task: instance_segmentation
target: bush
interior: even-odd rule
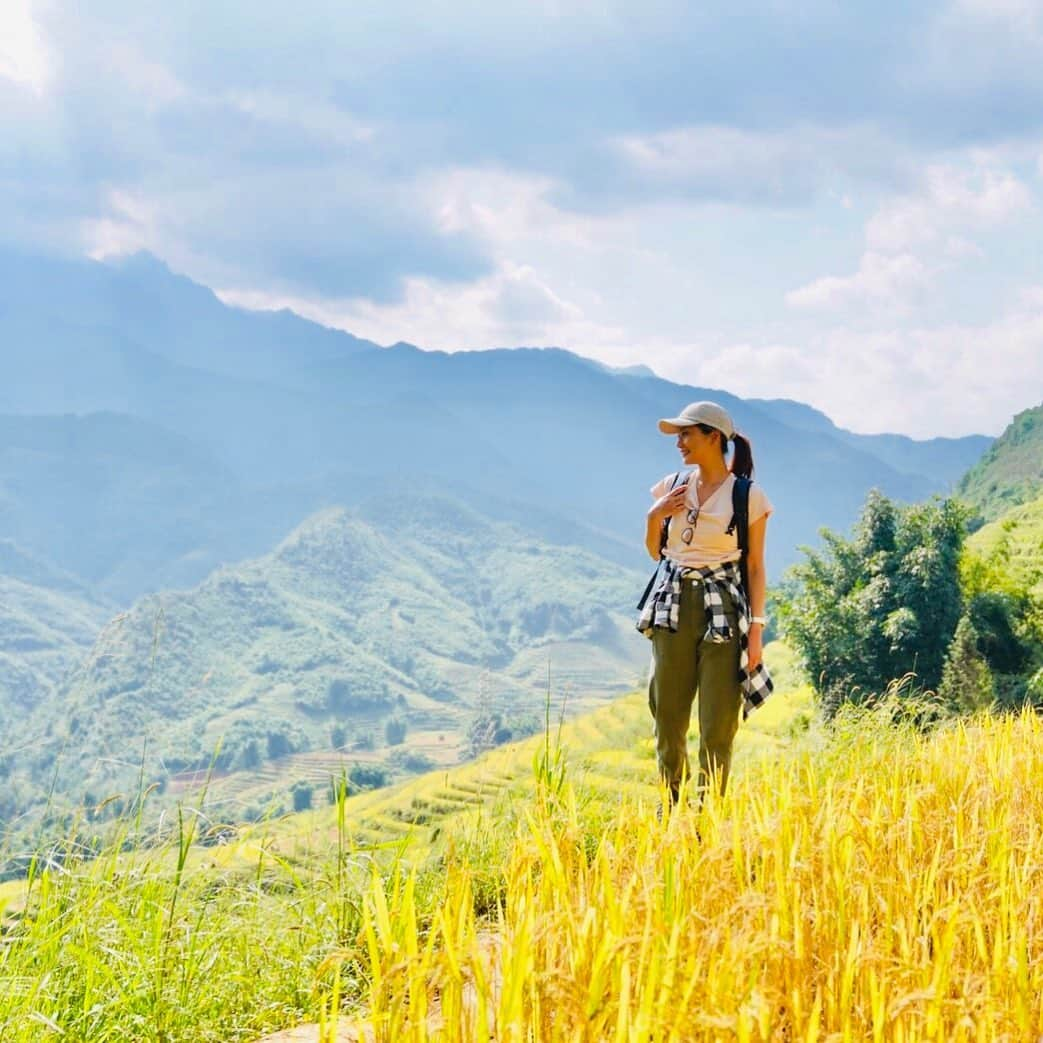
[[[522,716],[509,723],[505,722],[501,713],[497,712],[484,711],[477,714],[468,728],[468,746],[470,757],[476,757],[488,749],[535,734],[544,727],[535,715]]]
[[[948,651],[938,696],[954,713],[971,713],[988,707],[995,701],[995,691],[988,665],[978,650],[978,636],[969,616],[965,614],[960,620]]]
[[[945,657],[962,612],[959,563],[965,532],[965,509],[951,499],[901,509],[876,490],[869,496],[851,541],[824,529],[822,534],[826,545],[824,552],[805,551],[807,561],[790,569],[780,607],[785,634],[801,657],[828,718],[842,702],[865,700],[884,691],[890,682],[914,670],[921,688],[936,689],[941,682]]]
[[[1030,607],[1027,596],[1018,597],[1004,592],[991,591],[977,594],[971,600],[967,609],[976,634],[976,649],[995,672],[1010,674],[1020,673],[1027,665],[1032,653],[1028,643],[1022,640],[1017,631],[1021,620],[1027,616]]]
[[[388,693],[386,684],[376,678],[355,675],[351,680],[340,678],[331,679],[327,689],[325,703],[328,711],[337,714],[362,713],[377,713],[388,708],[392,701]]]
[[[260,749],[256,738],[251,738],[243,745],[236,760],[236,767],[246,770],[252,770],[258,767],[261,761]]]
[[[1026,687],[1026,697],[1035,707],[1043,707],[1043,668],[1040,668],[1029,680]]]
[[[394,717],[388,720],[385,725],[385,737],[388,745],[393,746],[399,745],[404,742],[407,732],[407,725],[405,719]]]
[[[291,791],[293,807],[294,812],[300,812],[311,808],[314,790],[311,784],[303,780],[298,782],[293,786]]]
[[[282,731],[272,731],[267,734],[267,753],[269,759],[274,759],[289,755],[296,751],[292,738]]]
[[[360,789],[371,789],[380,788],[387,785],[390,780],[389,774],[386,769],[373,765],[355,765],[349,773],[349,781]]]
[[[418,752],[401,749],[396,751],[392,756],[395,765],[412,774],[422,774],[430,771],[437,767],[436,762],[425,754]]]

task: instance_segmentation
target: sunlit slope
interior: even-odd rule
[[[981,528],[968,539],[968,548],[986,559],[1000,559],[1004,569],[1020,588],[1034,586],[1036,593],[1043,595],[1043,496],[1033,501],[1011,508],[1003,516]]]
[[[559,724],[559,707],[552,706],[548,732],[494,750],[463,766],[432,772],[403,784],[348,797],[345,806],[346,823],[356,844],[394,844],[427,848],[455,825],[454,819],[501,812],[508,803],[531,800],[536,784],[533,765],[540,753],[561,748],[570,780],[595,800],[614,803],[633,797],[655,802],[656,772],[651,720],[644,692],[636,692],[564,724]],[[752,763],[782,751],[805,728],[812,708],[812,691],[798,679],[789,648],[776,641],[766,649],[766,658],[778,683],[774,696],[741,726],[735,749],[735,772],[742,775]],[[256,828],[270,840],[273,832],[284,850],[325,844],[337,827],[337,810],[329,806]],[[690,740],[693,750],[699,739],[694,720]]]
[[[415,865],[450,833],[468,830],[483,817],[492,823],[510,805],[530,802],[536,786],[533,765],[542,750],[561,748],[570,779],[600,801],[615,803],[628,797],[655,802],[656,771],[651,721],[644,692],[636,692],[570,721],[560,722],[560,704],[550,707],[549,732],[498,748],[467,764],[431,772],[394,786],[358,793],[349,792],[343,807],[350,843],[358,848],[394,848]],[[354,761],[295,758],[296,773],[315,784],[315,810],[240,827],[234,841],[196,850],[191,861],[233,868],[254,863],[260,847],[308,862],[325,858],[338,828],[338,808],[327,802],[340,773]],[[735,774],[740,775],[757,759],[781,751],[805,728],[812,706],[811,688],[799,682],[791,651],[781,641],[768,645],[765,655],[778,685],[774,696],[741,727],[735,749]],[[206,788],[205,815],[199,820],[198,833],[228,836],[242,797],[226,791],[219,780]],[[0,901],[20,894],[22,882],[0,883]],[[180,796],[191,807],[203,795],[201,786]],[[699,738],[694,721],[690,739],[693,749]]]
[[[1043,489],[1043,404],[1017,414],[1003,433],[986,452],[979,462],[967,472],[957,487],[958,494],[978,509],[986,519],[995,519],[1016,505],[1026,503],[1038,497]]]
[[[600,703],[631,688],[641,668],[644,641],[633,628],[632,600],[643,576],[580,548],[545,543],[517,526],[492,521],[458,500],[429,496],[389,531],[383,502],[356,513],[331,508],[307,519],[267,556],[219,569],[193,590],[151,594],[106,625],[89,655],[33,717],[14,767],[42,800],[50,784],[66,803],[92,805],[117,792],[132,793],[140,777],[175,796],[183,796],[185,779],[214,768],[222,795],[239,800],[237,819],[251,818],[276,789],[281,797],[297,779],[317,776],[308,763],[284,763],[289,754],[315,754],[325,763],[339,761],[338,749],[378,750],[384,768],[396,770],[388,724],[404,725],[408,739],[435,736],[432,762],[456,761],[466,743],[467,729],[483,706],[516,708],[518,723],[537,714],[549,675]]]

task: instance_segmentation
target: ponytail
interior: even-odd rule
[[[751,443],[746,437],[736,432],[732,439],[734,446],[733,457],[730,469],[733,474],[738,477],[751,478],[754,468]]]

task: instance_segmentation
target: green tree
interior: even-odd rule
[[[789,570],[779,608],[786,635],[801,656],[828,716],[845,700],[861,701],[885,690],[889,682],[913,671],[922,687],[935,688],[940,683],[946,653],[962,612],[959,572],[960,553],[965,535],[965,510],[954,500],[935,501],[910,507],[900,507],[877,491],[871,492],[850,540],[823,529],[823,550],[804,549],[806,560]]]
[[[274,759],[285,756],[295,752],[295,746],[290,736],[283,731],[270,731],[267,735],[267,753],[269,759]]]
[[[1010,518],[1002,522],[998,531],[983,545],[978,541],[967,548],[961,561],[961,582],[969,616],[977,635],[977,651],[984,657],[992,676],[996,702],[1005,707],[1016,708],[1027,702],[1037,706],[1039,701],[1032,689],[1032,677],[1043,662],[1043,546],[1037,535],[1033,543],[1032,515],[1020,519]],[[1027,522],[1027,535],[1018,534],[1018,525]]]
[[[258,744],[257,739],[252,737],[246,741],[239,753],[237,766],[242,769],[248,770],[252,770],[258,767],[261,762],[261,756]]]
[[[312,785],[306,781],[302,780],[296,783],[292,788],[292,792],[293,811],[300,812],[311,808],[314,790]]]
[[[359,789],[370,789],[383,787],[389,783],[390,775],[385,768],[375,765],[356,764],[349,772],[349,778],[352,784]]]
[[[392,746],[399,745],[404,742],[407,732],[407,725],[405,719],[394,717],[388,720],[385,725],[385,737],[388,744]]]
[[[476,714],[469,725],[467,734],[469,755],[472,759],[477,757],[482,753],[497,746],[534,734],[543,727],[535,715],[515,715],[509,725],[504,719],[502,713],[486,709]]]
[[[1043,668],[1039,668],[1032,676],[1027,683],[1026,690],[1026,698],[1030,701],[1032,705],[1038,708],[1043,708]]]
[[[979,638],[969,615],[965,614],[961,617],[948,650],[939,689],[940,699],[955,713],[971,713],[991,706],[996,698],[992,677],[987,662],[978,649]]]

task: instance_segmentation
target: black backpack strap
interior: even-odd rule
[[[643,608],[652,590],[659,573],[659,569],[668,538],[669,526],[669,519],[665,519],[662,524],[660,536],[660,545],[659,549],[660,555],[659,561],[656,566],[637,605],[639,611]],[[677,471],[673,477],[668,491],[672,491],[680,485],[688,482],[691,472],[685,472]]]
[[[752,481],[749,477],[737,477],[734,482],[732,496],[733,514],[726,533],[730,535],[737,531],[738,541],[738,548],[741,554],[740,561],[740,569],[744,590],[748,592],[748,578],[747,557],[749,546],[749,498]]]

